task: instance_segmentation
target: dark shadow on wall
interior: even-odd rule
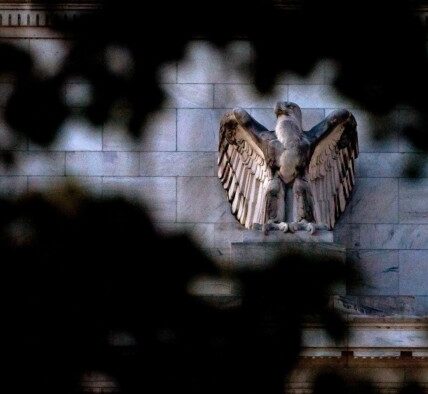
[[[111,387],[125,393],[185,391],[191,393],[282,393],[285,374],[294,366],[301,346],[301,327],[306,315],[318,315],[334,338],[339,339],[345,335],[346,327],[340,316],[328,308],[328,294],[334,284],[344,279],[344,268],[338,261],[310,261],[299,255],[287,256],[261,271],[223,272],[185,237],[166,238],[156,233],[143,209],[134,203],[119,199],[97,199],[69,189],[52,197],[33,194],[16,201],[2,201],[0,207],[0,238],[3,266],[3,287],[6,291],[4,321],[9,332],[6,373],[13,392],[74,392],[79,389],[82,376],[94,371],[105,374],[118,384]],[[270,2],[226,1],[215,2],[189,1],[152,2],[150,6],[133,2],[105,2],[102,11],[73,25],[58,24],[57,28],[76,38],[69,56],[63,67],[53,77],[36,74],[29,53],[7,45],[0,45],[0,73],[13,76],[15,88],[6,108],[6,119],[16,133],[42,145],[52,142],[63,122],[74,111],[62,99],[64,84],[71,78],[83,78],[93,86],[93,99],[89,105],[80,108],[77,114],[98,125],[116,117],[125,122],[130,134],[136,136],[142,132],[146,116],[162,104],[164,97],[157,79],[159,67],[166,62],[182,58],[187,44],[195,36],[207,38],[222,49],[232,38],[245,37],[254,42],[256,86],[264,93],[270,90],[280,72],[290,70],[305,76],[320,59],[332,59],[338,64],[337,89],[371,112],[383,115],[401,106],[411,107],[418,115],[419,122],[401,132],[422,150],[427,150],[427,81],[426,34],[402,1],[307,1],[291,11],[284,7],[274,7]],[[193,280],[205,277],[234,282],[240,290],[234,300],[225,302],[204,298],[188,289]],[[350,384],[335,374],[321,377],[313,389],[317,393],[352,392]],[[111,47],[121,48],[133,66],[119,70],[110,66],[106,54]],[[11,152],[2,151],[3,160],[13,164]],[[408,386],[402,393],[421,392],[418,386]]]
[[[166,393],[174,391],[196,393],[282,393],[284,385],[284,378],[296,362],[301,346],[301,327],[307,316],[317,316],[334,338],[342,339],[346,332],[346,326],[340,315],[329,307],[330,290],[344,277],[344,264],[329,257],[309,260],[297,255],[286,255],[263,270],[222,271],[184,236],[163,237],[156,233],[142,208],[122,199],[95,199],[74,189],[57,192],[53,199],[35,193],[14,202],[2,201],[0,205],[1,246],[3,266],[3,288],[7,295],[6,309],[3,314],[10,348],[4,355],[7,361],[5,378],[14,392],[66,393],[83,390],[81,379],[92,373],[104,374],[111,389],[124,393]],[[233,285],[236,290],[227,297],[214,297],[201,293],[207,280]]]

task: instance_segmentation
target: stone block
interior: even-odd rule
[[[251,62],[251,44],[247,41],[236,41],[232,42],[222,50],[217,49],[211,44],[206,41],[193,41],[188,47],[185,58],[178,64],[178,74],[177,78],[179,83],[236,83],[249,82],[249,70],[245,68]]]
[[[177,150],[182,151],[218,151],[219,128],[220,120],[227,110],[188,109],[187,109],[178,110],[177,127]]]
[[[201,222],[211,223],[224,222],[233,222],[236,220],[230,212],[230,207],[223,189],[217,177],[179,177],[177,180],[177,222],[192,222],[196,223]]]
[[[40,191],[46,193],[55,193],[58,189],[66,186],[67,185],[74,185],[92,194],[97,195],[102,195],[102,177],[89,177],[47,176],[28,176],[28,191]]]
[[[314,328],[305,328],[302,333],[302,346],[305,348],[328,348],[345,347],[347,344],[336,341],[331,337],[327,333],[325,330]]]
[[[346,102],[346,100],[338,95],[332,87],[325,85],[290,85],[288,99],[293,102],[297,103],[301,108],[350,108],[350,103]]]
[[[271,256],[267,256],[267,254],[264,245],[260,243],[250,243],[239,242],[237,243],[231,243],[231,263],[234,268],[247,267],[266,267],[269,261]]]
[[[86,107],[91,104],[92,98],[92,88],[90,84],[86,82],[82,81],[74,80],[70,80],[65,86],[63,91],[64,95],[64,100],[67,106],[71,108],[77,108]]]
[[[365,244],[361,244],[360,239],[360,230],[361,224],[350,224],[344,223],[340,220],[336,225],[333,231],[334,242],[344,246],[351,249],[357,249],[361,247],[366,249]]]
[[[215,176],[217,173],[217,154],[214,152],[146,152],[140,154],[140,175],[145,176]]]
[[[384,315],[388,316],[395,315],[407,315],[407,316],[415,314],[415,297],[411,296],[368,296],[362,295],[356,297],[358,305],[369,315]]]
[[[399,253],[400,272],[399,295],[407,295],[428,296],[428,250],[401,250]]]
[[[389,327],[376,328],[364,327],[365,326],[359,327],[357,326],[350,331],[349,343],[348,344],[349,347],[364,348],[380,348],[403,347],[410,347],[414,348],[419,347],[427,347],[427,339],[424,330],[416,330],[412,327],[400,329],[392,329]]]
[[[426,153],[402,153],[403,158],[402,163],[402,170],[401,177],[414,179],[417,178],[428,178],[428,157]]]
[[[166,108],[213,108],[213,85],[207,84],[163,84],[162,86],[167,97]]]
[[[29,46],[30,52],[35,62],[35,65],[38,71],[46,75],[53,75],[58,72],[64,61],[69,51],[68,41],[61,39],[31,39]]]
[[[245,232],[243,242],[231,242],[231,264],[236,268],[254,268],[265,267],[272,261],[278,258],[283,258],[285,263],[289,256],[296,253],[309,259],[324,259],[327,257],[330,259],[336,259],[345,262],[345,249],[341,246],[313,239],[309,248],[306,242],[302,242],[301,238],[295,234],[291,234],[287,236],[283,233],[283,239],[278,238],[272,239],[266,243],[266,239],[258,240],[245,240]],[[334,290],[334,294],[344,294],[344,287],[339,285]]]
[[[348,294],[355,295],[394,295],[398,294],[399,270],[398,251],[361,250],[359,251],[352,251],[348,252],[348,263],[362,275],[362,280],[348,288]]]
[[[276,117],[274,113],[274,108],[270,108],[268,109],[252,109],[250,112],[255,119],[266,127],[270,130],[274,130],[276,123]],[[320,122],[325,118],[323,109],[302,109],[302,121],[304,130],[310,130],[314,126]]]
[[[300,242],[317,243],[322,242],[329,243],[333,242],[333,231],[317,231],[312,235],[305,231],[299,231],[295,233],[289,233],[291,232],[284,233],[281,231],[271,231],[267,234],[260,230],[246,230],[243,235],[243,242],[261,242],[265,243],[280,242]]]
[[[267,108],[265,109],[250,109],[249,112],[252,117],[264,126],[270,130],[274,130],[276,125],[276,117],[274,113],[274,108]]]
[[[271,94],[263,96],[258,93],[253,85],[247,84],[216,84],[214,92],[214,108],[232,108],[236,107],[251,108],[266,108],[273,109],[277,101],[287,100],[288,94],[288,85],[277,85]]]
[[[176,217],[176,178],[172,177],[105,177],[103,180],[103,194],[108,196],[111,195],[121,195],[141,203],[146,207],[148,212],[154,221],[175,221]]]
[[[227,223],[216,223],[214,226],[214,247],[219,248],[230,248],[231,242],[242,242],[244,234],[248,230],[244,227],[237,221],[233,222]]]
[[[401,153],[360,153],[360,154],[357,160],[356,171],[358,177],[370,178],[373,177],[398,177],[402,176],[406,158]]]
[[[66,161],[66,175],[89,176],[139,176],[139,154],[135,152],[67,152]]]
[[[359,242],[362,248],[369,249],[428,249],[428,225],[413,225],[379,224],[365,224],[360,226],[360,238]]]
[[[419,316],[428,317],[428,296],[419,296],[415,297],[415,314]]]
[[[27,191],[27,176],[0,176],[0,194],[1,198],[15,198],[23,194]]]
[[[399,184],[399,217],[400,223],[428,224],[428,178],[423,179],[417,179],[413,180],[407,179],[400,179]]]
[[[20,151],[15,153],[16,162],[13,166],[7,167],[3,164],[0,165],[0,175],[33,175],[60,176],[65,175],[65,152],[28,152]]]
[[[357,178],[352,198],[344,213],[342,220],[343,223],[398,223],[398,180],[393,178]]]
[[[97,128],[82,120],[77,118],[75,119],[70,119],[65,122],[59,130],[57,137],[53,143],[47,148],[30,142],[29,146],[29,150],[37,151],[46,149],[56,151],[102,151],[102,127]]]
[[[162,65],[158,73],[158,78],[161,83],[176,83],[177,81],[177,63],[175,62],[169,62]]]
[[[189,234],[192,239],[203,249],[212,248],[214,247],[214,223],[197,223],[195,224],[181,224],[182,229]]]
[[[176,151],[176,127],[177,117],[175,109],[165,109],[148,116],[147,122],[142,131],[142,137],[134,139],[130,136],[125,125],[121,124],[108,123],[104,126],[103,137],[103,150],[108,151]]]

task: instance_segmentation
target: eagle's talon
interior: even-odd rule
[[[289,230],[291,233],[295,233],[295,232],[300,230],[300,224],[297,222],[291,222],[289,225]]]
[[[308,231],[312,236],[315,233],[316,229],[316,225],[313,223],[308,223],[306,227],[306,231]]]
[[[278,229],[283,232],[285,233],[289,230],[289,226],[286,222],[282,222],[278,224]]]

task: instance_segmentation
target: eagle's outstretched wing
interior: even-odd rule
[[[272,180],[272,173],[269,163],[271,154],[269,152],[271,148],[270,141],[276,139],[275,134],[267,129],[252,118],[245,110],[238,108],[224,115],[221,121],[220,129],[218,165],[218,175],[225,190],[226,190],[231,207],[232,214],[237,218],[239,222],[247,228],[252,228],[255,223],[264,224],[266,220],[266,194],[270,180]]]
[[[355,160],[358,155],[358,139],[355,118],[348,110],[339,110],[332,113],[323,121],[306,133],[311,145],[312,153],[306,175],[309,182],[312,198],[314,218],[317,223],[326,225],[329,229],[333,228],[340,215],[345,209],[355,182]]]

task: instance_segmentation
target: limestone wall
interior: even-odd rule
[[[136,143],[129,140],[116,125],[108,124],[98,131],[78,119],[71,119],[54,145],[46,150],[25,141],[9,143],[16,152],[19,164],[11,169],[1,168],[0,191],[3,195],[14,196],[28,190],[45,189],[72,176],[95,193],[123,192],[144,201],[161,230],[172,231],[183,228],[191,233],[210,254],[224,261],[229,261],[229,242],[241,240],[244,231],[229,212],[229,206],[216,175],[216,158],[219,119],[227,110],[237,106],[245,107],[260,122],[272,128],[275,122],[273,107],[278,99],[297,102],[303,108],[304,128],[312,127],[334,109],[344,107],[351,109],[357,118],[361,152],[358,161],[358,181],[353,199],[335,232],[335,241],[347,246],[354,262],[367,274],[368,282],[360,289],[348,288],[348,296],[359,296],[359,303],[392,313],[428,314],[428,169],[424,170],[423,178],[415,182],[403,176],[402,169],[405,162],[413,158],[426,160],[393,130],[388,141],[377,141],[370,136],[371,118],[354,104],[337,96],[330,86],[334,73],[334,64],[327,62],[316,66],[312,74],[304,78],[289,74],[281,77],[273,94],[268,97],[259,97],[253,90],[251,72],[242,72],[239,65],[253,57],[250,43],[241,40],[230,46],[225,60],[216,49],[202,41],[195,41],[191,46],[183,63],[166,65],[161,77],[168,99],[165,107],[150,119],[144,140]],[[40,72],[48,73],[60,64],[67,49],[67,42],[55,38],[5,38],[33,52]],[[89,86],[71,81],[65,90],[65,100],[80,106],[91,91]],[[12,87],[11,82],[5,79],[0,82],[0,106],[3,106]],[[407,109],[397,111],[397,116],[404,121],[412,118]],[[9,138],[6,125],[1,121],[1,138]]]

